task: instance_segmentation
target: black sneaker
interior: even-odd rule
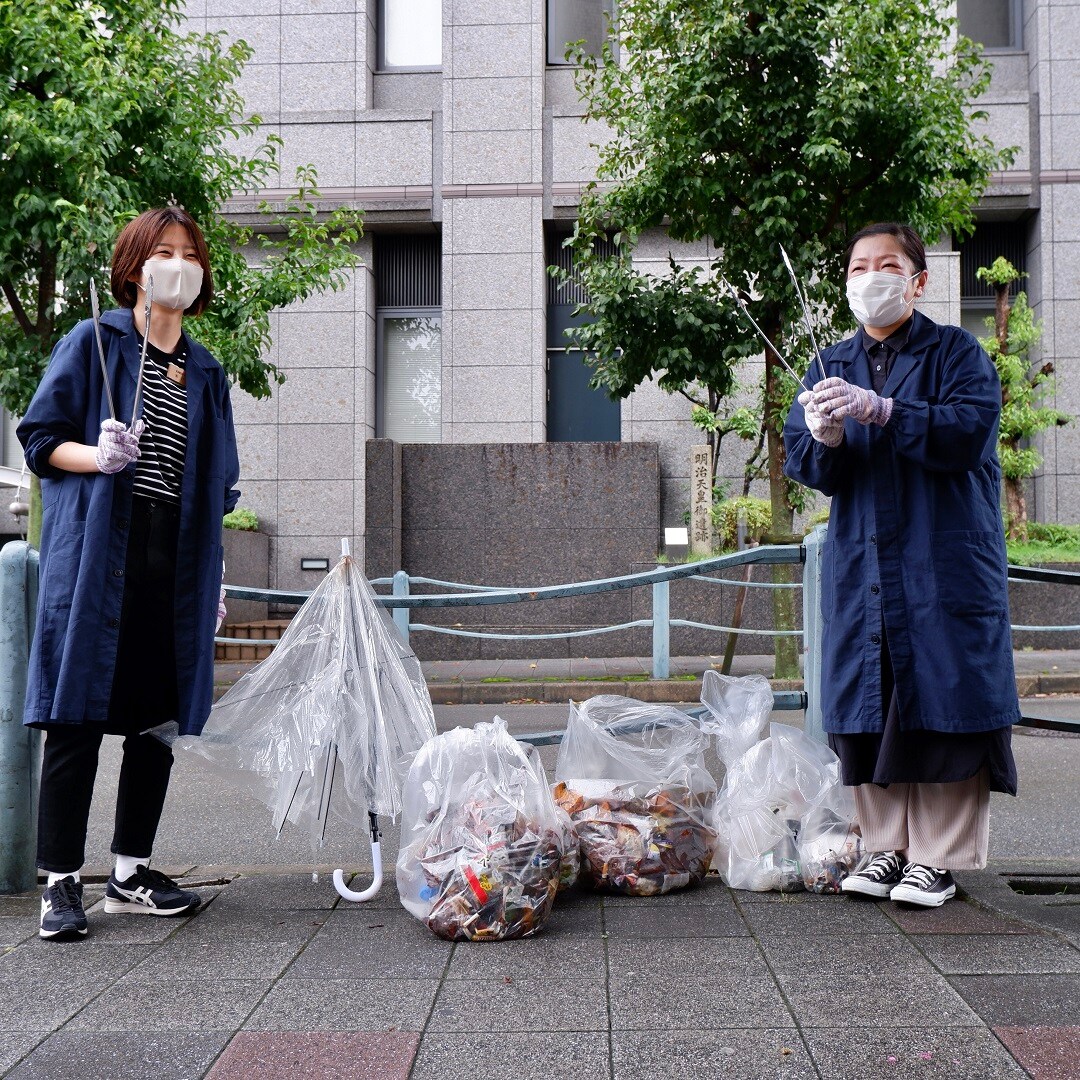
[[[956,888],[952,875],[948,870],[935,868],[912,863],[905,865],[903,880],[891,890],[890,896],[893,901],[924,907],[938,907],[956,894]]]
[[[118,881],[114,872],[107,881],[105,904],[105,912],[110,913],[138,913],[162,916],[175,916],[190,913],[199,907],[200,899],[196,893],[180,889],[175,881],[143,865],[139,865],[135,873],[123,882]]]
[[[67,876],[60,879],[54,884],[45,888],[42,895],[39,936],[44,939],[57,940],[77,940],[87,935],[87,920],[83,907],[83,885],[72,876]]]
[[[859,869],[848,876],[841,883],[842,893],[878,898],[888,898],[892,889],[900,883],[903,877],[903,860],[895,851],[870,854]]]

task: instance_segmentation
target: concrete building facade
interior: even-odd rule
[[[341,536],[353,537],[360,551],[365,531],[365,443],[376,436],[458,443],[536,443],[555,438],[551,392],[563,339],[552,333],[553,307],[546,267],[573,218],[583,187],[593,175],[603,130],[583,121],[572,69],[560,61],[566,40],[599,40],[606,0],[188,0],[190,27],[246,40],[255,51],[240,84],[247,104],[282,141],[280,188],[261,195],[280,199],[299,165],[315,164],[324,201],[364,208],[367,232],[359,250],[364,262],[347,287],[274,314],[272,358],[288,379],[266,402],[235,392],[244,504],[255,511],[271,537],[271,582],[281,588],[314,586],[300,559],[335,556]],[[980,226],[972,242],[933,248],[930,288],[922,309],[934,319],[978,325],[988,302],[973,282],[973,265],[1005,239],[1019,252],[1031,301],[1046,325],[1041,354],[1058,365],[1057,406],[1080,415],[1080,30],[1080,5],[1049,0],[960,0],[961,28],[991,49],[995,80],[983,103],[996,142],[1019,147],[1011,170],[996,177],[979,210]],[[646,385],[606,414],[621,441],[657,443],[660,451],[662,525],[679,525],[688,503],[689,446],[698,441],[685,400]],[[1032,516],[1051,521],[1080,521],[1080,426],[1054,431],[1040,441],[1046,462],[1033,485]],[[643,266],[665,267],[669,251],[682,261],[708,258],[707,248],[674,245],[658,231],[644,238],[635,256]],[[251,219],[258,199],[237,198],[227,212]],[[733,477],[741,473],[741,460],[733,453],[719,471]]]

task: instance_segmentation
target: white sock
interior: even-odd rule
[[[80,871],[77,870],[73,872],[61,872],[63,873],[48,872],[47,887],[51,887],[61,880],[68,877],[73,877],[76,882],[80,882]]]
[[[139,866],[148,866],[150,862],[150,856],[140,857],[134,857],[117,854],[114,875],[118,881],[125,881],[135,874]]]

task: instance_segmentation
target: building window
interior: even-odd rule
[[[442,0],[378,0],[378,51],[377,62],[379,71],[408,70],[439,70],[442,65]]]
[[[441,442],[441,238],[438,234],[376,236],[375,241],[377,395],[376,436],[404,443]]]
[[[547,236],[546,251],[548,264],[573,275],[568,282],[550,276],[547,283],[546,398],[547,402],[546,429],[549,442],[574,441],[621,441],[621,405],[604,390],[589,386],[594,370],[587,362],[585,353],[574,347],[565,331],[586,321],[586,316],[575,315],[576,306],[588,299],[584,287],[574,276],[574,253],[564,243],[568,234],[553,232]],[[596,245],[598,252],[605,257],[614,257],[618,251],[610,240],[600,239]]]
[[[571,43],[582,42],[586,53],[599,56],[608,32],[609,22],[613,12],[613,0],[547,0],[547,64],[552,65],[567,65],[566,50]]]
[[[954,246],[960,255],[961,297],[961,325],[978,337],[985,337],[992,333],[986,326],[986,318],[995,315],[995,293],[993,288],[976,277],[979,267],[989,267],[999,257],[1004,257],[1021,272],[1026,270],[1027,226],[1022,222],[980,222],[970,237]],[[1010,288],[1010,299],[1022,290],[1027,291],[1025,279],[1021,278]]]
[[[957,15],[960,32],[988,50],[1014,50],[1022,48],[1022,6],[1020,0],[957,0]]]

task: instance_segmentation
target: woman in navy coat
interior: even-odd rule
[[[906,225],[871,225],[854,236],[846,254],[847,293],[860,331],[822,353],[826,377],[793,404],[784,431],[787,476],[833,498],[823,560],[823,725],[855,797],[869,858],[842,886],[845,892],[933,908],[956,894],[950,870],[980,868],[987,862],[989,790],[1017,792],[1010,732],[1020,714],[1014,678],[996,440],[1002,395],[995,367],[972,335],[958,327],[939,325],[913,309],[928,280],[925,251],[919,236]]]
[[[177,207],[144,212],[122,230],[114,251],[111,286],[119,307],[101,316],[101,336],[109,387],[105,383],[91,319],[81,323],[59,342],[18,432],[29,468],[41,478],[43,513],[38,604],[24,723],[46,730],[39,804],[38,866],[49,875],[42,901],[41,936],[61,940],[86,935],[80,874],[100,742],[106,733],[125,737],[112,849],[117,863],[106,889],[106,912],[180,915],[196,908],[199,899],[148,866],[173,763],[170,749],[147,730],[174,721],[182,733],[199,734],[211,708],[214,636],[222,611],[222,516],[236,505],[239,470],[228,382],[220,363],[182,330],[182,316],[201,314],[213,295],[207,247],[195,220]],[[139,416],[132,425],[145,321],[144,306],[147,277],[153,276],[153,303]]]

